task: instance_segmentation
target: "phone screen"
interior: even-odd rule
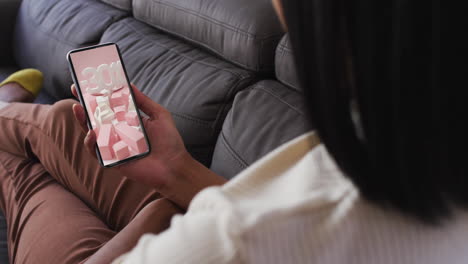
[[[149,145],[147,137],[141,122],[141,118],[135,104],[127,75],[117,45],[112,43],[71,51],[68,56],[73,77],[82,102],[87,113],[90,127],[96,134],[98,153],[99,159],[104,166],[111,167],[132,159],[144,156],[149,152]]]

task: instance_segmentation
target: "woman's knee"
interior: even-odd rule
[[[79,103],[75,100],[71,99],[66,99],[56,102],[55,104],[51,105],[47,114],[46,120],[44,120],[45,126],[51,129],[63,128],[70,127],[79,126],[75,119],[73,113],[72,109],[73,105]]]
[[[64,99],[66,100],[61,100],[57,102],[50,107],[49,114],[48,114],[50,118],[59,118],[72,119],[73,121],[73,113],[72,109],[73,105],[79,103],[75,100],[71,99]]]

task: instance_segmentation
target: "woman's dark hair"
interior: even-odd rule
[[[283,0],[282,5],[295,56],[298,73],[311,119],[321,139],[341,169],[355,184],[365,198],[381,206],[387,206],[430,223],[437,223],[449,217],[453,206],[468,206],[467,164],[468,132],[464,123],[468,121],[468,104],[459,87],[457,92],[440,86],[439,73],[439,47],[440,37],[438,1],[430,1],[424,4],[415,1],[393,0],[388,1],[358,0]],[[360,123],[353,119],[353,105],[359,115]]]

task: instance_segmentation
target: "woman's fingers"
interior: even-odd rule
[[[146,114],[153,120],[157,119],[161,115],[166,115],[168,112],[164,107],[158,104],[137,89],[135,85],[132,84],[132,89],[135,96],[135,100],[139,109],[143,111]]]
[[[84,110],[84,108],[79,104],[74,104],[72,108],[74,115],[80,126],[85,133],[89,131],[87,124],[86,116]]]
[[[76,97],[75,98],[79,99],[76,88],[75,84],[72,84],[71,86],[71,90],[72,94]]]
[[[96,159],[96,152],[95,148],[96,140],[96,135],[94,131],[93,130],[89,130],[84,140],[84,142],[85,146],[89,153],[93,155]]]
[[[82,130],[86,133],[87,133],[85,138],[84,141],[85,147],[90,154],[92,155],[96,158],[95,146],[96,142],[96,136],[94,131],[93,130],[89,130],[87,124],[86,115],[83,106],[79,104],[74,104],[72,108],[74,115],[80,126]],[[77,98],[78,98],[78,96],[75,85],[73,84],[72,83],[71,90],[72,94]]]

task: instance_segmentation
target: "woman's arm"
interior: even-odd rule
[[[178,207],[168,200],[163,198],[155,201],[149,204],[143,209],[138,214],[128,225],[117,234],[85,262],[88,264],[106,264],[110,263],[119,256],[131,250],[135,246],[142,235],[146,233],[152,233],[157,234],[165,230],[169,227],[170,219],[176,214],[184,213]]]
[[[174,167],[173,172],[170,174],[173,176],[168,179],[168,183],[160,191],[164,196],[178,205],[182,208],[187,209],[194,196],[202,190],[207,187],[219,185],[223,185],[227,180],[212,171],[199,162],[194,159],[186,152],[186,155],[177,160],[172,163]]]

